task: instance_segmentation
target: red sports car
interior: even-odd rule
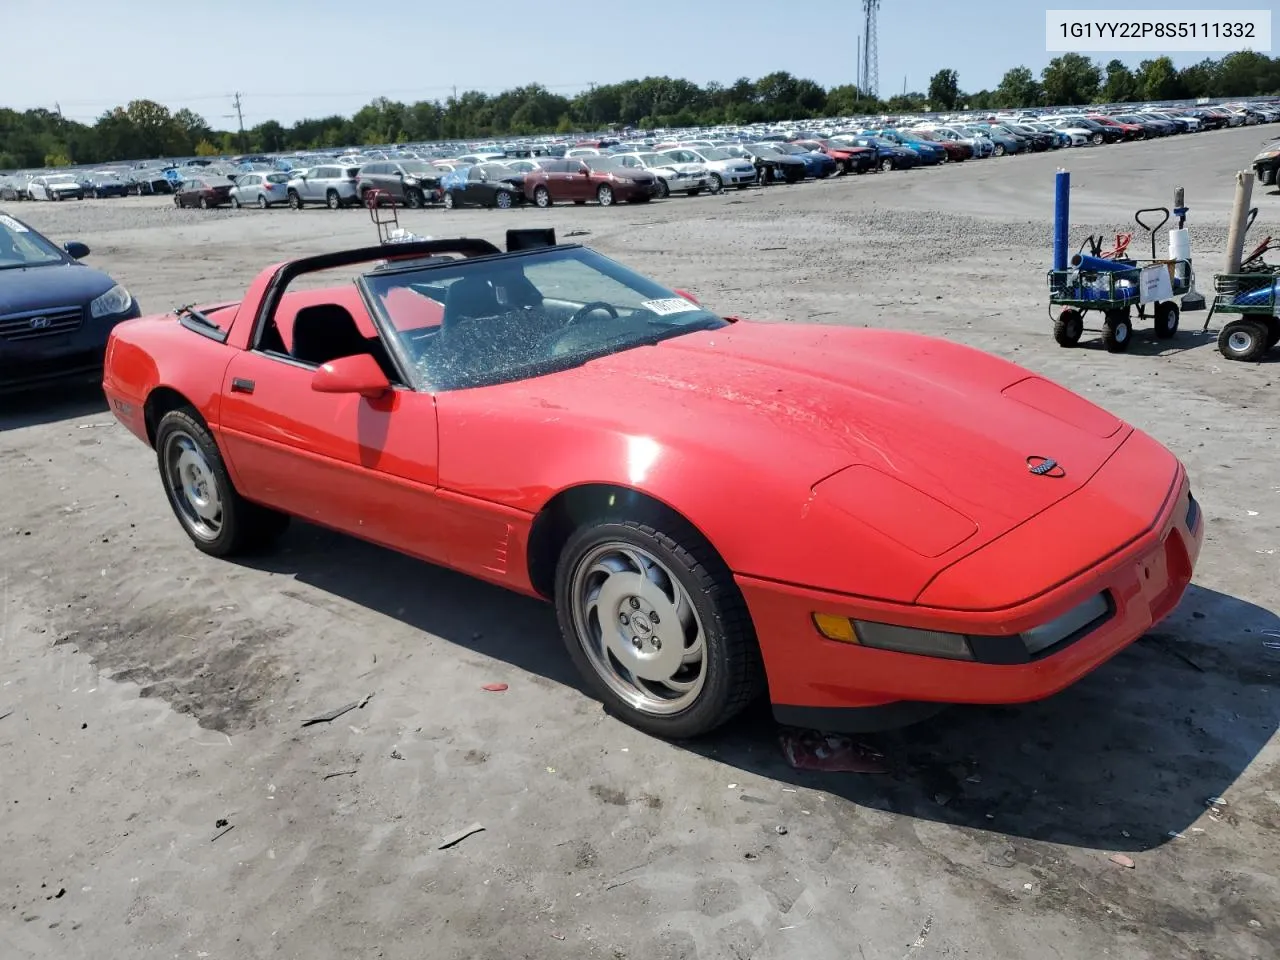
[[[344,251],[265,268],[240,301],[128,321],[112,331],[103,383],[116,417],[155,451],[164,489],[177,519],[198,548],[219,557],[270,544],[296,516],[554,603],[571,658],[613,712],[649,733],[681,739],[710,732],[766,691],[780,721],[830,730],[902,725],[954,702],[1009,703],[1049,697],[1099,666],[1172,611],[1190,582],[1204,523],[1179,459],[1152,438],[1042,376],[966,346],[918,335],[827,324],[753,322],[725,316],[588,248],[509,235],[507,252],[483,240],[435,240]],[[359,277],[317,286],[315,273],[364,265]]]

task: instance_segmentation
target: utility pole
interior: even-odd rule
[[[242,152],[246,152],[247,148],[242,109],[242,95],[237,91],[233,97],[233,103],[238,121],[240,147]]]

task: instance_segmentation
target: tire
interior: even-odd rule
[[[227,557],[267,546],[281,535],[288,526],[289,516],[245,500],[234,488],[216,443],[194,409],[183,407],[165,414],[156,427],[155,446],[162,485],[176,518],[196,547],[211,556]]]
[[[1276,182],[1277,169],[1274,167],[1267,169],[1260,169],[1258,178],[1261,184],[1265,186],[1269,186]]]
[[[265,195],[260,193],[258,196],[257,204],[259,208],[264,210],[269,208],[270,204]]]
[[[1266,342],[1268,351],[1273,348],[1280,342],[1280,317],[1270,317],[1266,318],[1267,334]]]
[[[501,209],[509,209],[514,206],[514,196],[510,191],[500,190],[495,194],[494,203],[495,207]]]
[[[543,186],[539,186],[535,189],[533,198],[535,206],[545,209],[553,206],[553,200],[547,187]]]
[[[672,739],[687,739],[705,735],[735,717],[764,690],[764,673],[751,619],[730,572],[709,544],[688,525],[658,512],[627,520],[599,520],[580,527],[563,546],[556,573],[555,603],[562,634],[572,660],[609,710],[625,722],[651,735]],[[624,658],[635,667],[648,666],[654,676],[680,677],[692,687],[674,703],[654,694],[652,686],[625,677],[616,667]],[[662,664],[662,640],[667,640],[668,659],[678,650],[689,651],[701,642],[702,652],[696,675],[679,661]],[[600,623],[600,611],[585,601],[601,583],[607,585],[608,621]],[[636,563],[645,565],[644,600],[626,594],[627,580],[639,580]],[[677,619],[671,597],[682,595],[687,606],[688,620]],[[618,655],[604,648],[604,638],[614,636]],[[636,631],[628,646],[622,629]],[[652,622],[656,613],[667,613],[662,622]],[[607,557],[613,562],[607,567],[599,562]],[[625,626],[618,622],[623,615],[630,618]]]
[[[1156,304],[1153,321],[1156,336],[1160,339],[1171,339],[1176,335],[1179,327],[1180,313],[1179,308],[1171,301],[1166,301]]]
[[[445,191],[443,198],[443,204],[446,210],[451,210],[455,208],[455,200],[452,191]]]
[[[405,191],[405,203],[408,208],[413,209],[421,209],[425,204],[425,198],[422,192],[415,188],[411,188]]]
[[[880,161],[879,168],[882,172],[889,172],[896,169],[896,162],[891,158],[887,157]]]
[[[608,184],[602,184],[597,191],[597,200],[602,207],[612,206],[614,202],[614,191]]]
[[[1004,156],[1006,152],[1004,145],[1000,143],[996,143],[993,148],[993,156],[998,157]]]
[[[341,209],[343,205],[342,200],[336,190],[329,190],[326,194],[326,204],[330,210],[337,210]]]
[[[199,201],[199,208],[206,210],[210,209],[210,204],[208,198],[202,196]]]
[[[175,207],[182,208],[184,207],[180,196],[175,194],[174,201]]]
[[[655,196],[660,199],[667,199],[670,195],[670,190],[669,185],[663,178],[656,178]]]
[[[718,194],[723,191],[724,185],[722,177],[716,173],[712,173],[709,178],[709,189],[712,194]]]
[[[238,196],[233,196],[230,200],[231,205],[233,209],[241,209],[242,205],[239,200]]]
[[[1103,134],[1099,132],[1095,132],[1090,139],[1094,145],[1102,145],[1105,139]]]
[[[1067,348],[1076,346],[1083,335],[1083,314],[1078,310],[1068,308],[1062,310],[1054,324],[1054,338],[1059,345]]]
[[[296,211],[303,209],[304,203],[299,194],[293,190],[288,191],[288,204],[289,208]]]
[[[1232,321],[1223,327],[1218,338],[1218,349],[1226,359],[1248,362],[1260,361],[1268,349],[1269,331],[1268,326],[1259,320],[1246,318]]]
[[[1103,342],[1108,352],[1115,353],[1127,352],[1132,339],[1132,326],[1128,310],[1112,310],[1107,312],[1103,336]]]

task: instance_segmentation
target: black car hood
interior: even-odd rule
[[[63,263],[33,267],[0,269],[0,315],[14,314],[34,310],[59,307],[82,306],[111,289],[116,282],[105,273],[77,263]]]

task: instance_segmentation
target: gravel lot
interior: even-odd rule
[[[872,740],[893,767],[889,775],[805,775],[786,766],[766,711],[692,750],[649,739],[609,718],[577,685],[548,607],[317,529],[295,525],[275,554],[250,566],[214,561],[193,550],[168,510],[150,453],[115,423],[94,391],[6,400],[0,408],[0,808],[0,957],[572,958],[576,960],[939,958],[1280,957],[1279,649],[1280,632],[1280,363],[1228,364],[1190,313],[1172,344],[1141,328],[1130,355],[1055,346],[1045,298],[1054,168],[1073,171],[1073,239],[1124,228],[1131,208],[1170,204],[1175,185],[1186,186],[1203,287],[1220,264],[1234,173],[1255,153],[1265,130],[1252,129],[605,209],[402,212],[401,224],[420,234],[501,237],[507,225],[551,225],[731,314],[918,329],[990,349],[1065,383],[1154,434],[1187,462],[1210,526],[1195,585],[1170,621],[1068,692],[1026,707],[953,710],[933,722]],[[55,240],[78,239],[151,310],[239,295],[256,270],[272,261],[376,240],[365,210],[177,211],[165,197],[12,207]],[[1280,230],[1280,195],[1259,187],[1257,237]],[[332,723],[301,728],[301,720],[373,693],[368,704]],[[475,821],[486,830],[443,852],[439,840]]]

